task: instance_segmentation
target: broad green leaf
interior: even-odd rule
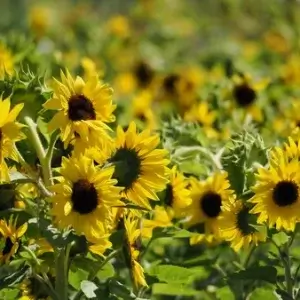
[[[70,269],[69,272],[69,279],[68,277],[69,284],[77,290],[79,290],[81,286],[81,283],[82,281],[87,279],[88,277],[88,272],[87,272],[84,270],[78,268],[74,268],[74,270]]]
[[[104,266],[102,268],[97,274],[97,278],[100,278],[98,279],[103,280],[114,276],[115,272],[113,265],[109,262],[106,262]]]
[[[114,279],[110,279],[108,284],[110,292],[115,295],[125,300],[126,299],[136,299],[136,296],[124,285],[118,281]]]
[[[281,232],[274,234],[272,237],[273,241],[279,246],[281,246],[288,242],[289,238],[289,236],[283,232]]]
[[[4,288],[6,289],[1,289],[0,292],[0,299],[10,300],[14,300],[18,298],[17,297],[20,291],[18,290],[20,289],[10,289]]]
[[[267,266],[254,266],[256,267],[251,267],[245,270],[240,271],[236,273],[230,275],[229,278],[235,280],[260,280],[272,283],[276,283],[277,275],[277,271],[275,267]]]
[[[216,294],[217,299],[224,300],[235,300],[235,297],[233,293],[229,287],[227,286],[217,289]]]
[[[81,289],[85,296],[89,299],[97,297],[97,294],[96,296],[95,292],[98,288],[93,282],[85,280],[84,279],[81,283]]]
[[[253,291],[248,299],[251,300],[261,299],[266,300],[276,300],[278,299],[275,294],[274,292],[275,291],[268,288],[258,288]]]
[[[186,283],[191,279],[197,275],[197,270],[188,269],[183,267],[170,265],[159,265],[153,267],[147,272],[149,275],[157,277],[160,281],[170,283]]]
[[[195,296],[200,294],[200,292],[189,287],[183,284],[179,284],[171,283],[173,284],[167,283],[155,283],[152,288],[152,294],[155,295],[160,295],[179,296]]]

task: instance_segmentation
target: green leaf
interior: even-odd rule
[[[10,300],[14,300],[18,298],[17,297],[20,291],[18,290],[20,289],[8,289],[4,288],[6,289],[1,289],[0,292],[0,299]]]
[[[179,296],[194,296],[202,294],[198,291],[186,286],[187,285],[182,284],[178,284],[172,283],[174,284],[162,283],[155,283],[152,288],[152,295],[160,295]]]
[[[285,244],[289,241],[289,236],[283,232],[280,232],[275,234],[272,237],[273,240],[279,247]]]
[[[253,291],[248,299],[251,300],[261,299],[266,300],[276,300],[278,299],[275,294],[273,290],[266,288],[258,288]]]
[[[135,295],[124,285],[118,281],[114,279],[111,279],[108,284],[109,285],[109,289],[111,293],[125,300],[126,299],[136,299]]]
[[[191,279],[197,275],[197,270],[188,269],[183,267],[170,265],[159,265],[153,267],[147,272],[149,275],[157,277],[160,281],[170,283],[186,283]]]
[[[96,296],[95,292],[98,288],[93,282],[85,280],[84,279],[81,283],[81,289],[85,296],[89,299],[97,297],[97,294]]]
[[[88,272],[87,272],[84,270],[78,268],[73,270],[71,268],[69,271],[69,276],[68,278],[69,284],[77,290],[79,290],[81,286],[81,282],[87,279],[88,277]]]
[[[16,269],[16,268],[9,265],[5,265],[0,268],[0,289],[8,287],[12,287],[21,282],[26,278],[29,271],[30,267],[24,263]]]
[[[277,277],[277,271],[275,267],[267,266],[255,266],[249,268],[230,275],[230,279],[237,280],[260,280],[272,283],[276,283]]]
[[[110,262],[106,262],[104,266],[102,268],[97,274],[97,279],[98,277],[101,281],[102,280],[113,277],[115,273],[114,267],[113,266]]]
[[[217,289],[216,294],[217,299],[224,300],[235,300],[235,297],[233,293],[229,287],[227,286]],[[266,300],[265,298],[264,300]]]

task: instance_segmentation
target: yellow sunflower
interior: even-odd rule
[[[89,246],[89,250],[93,253],[98,255],[103,256],[104,252],[108,249],[112,247],[112,243],[109,240],[109,238],[110,234],[104,231],[103,230],[102,234],[101,238],[100,238],[93,240],[92,241],[93,244]]]
[[[183,174],[178,171],[175,165],[171,170],[170,181],[167,185],[164,195],[164,203],[170,216],[172,217],[179,218],[185,215],[187,207],[191,204],[192,200],[190,196],[190,190],[188,189],[189,181],[185,178]]]
[[[222,211],[221,207],[225,205],[233,199],[232,195],[233,191],[230,188],[230,184],[227,178],[227,172],[218,172],[204,181],[199,181],[195,178],[191,178],[190,183],[191,184],[190,189],[192,201],[191,205],[188,207],[187,214],[188,218],[187,225],[190,230],[200,227],[203,231],[191,238],[191,244],[199,242],[203,240],[211,241],[215,239],[218,240],[220,237],[219,226],[220,216],[222,215]]]
[[[139,251],[137,245],[141,235],[141,231],[142,230],[138,229],[139,221],[138,219],[134,219],[131,215],[124,218],[124,223],[126,235],[126,243],[128,258],[128,264],[130,267],[131,275],[135,288],[137,289],[142,286],[147,286],[147,282],[146,282],[143,269],[138,260],[140,252]]]
[[[62,228],[72,226],[78,234],[84,234],[89,239],[101,238],[101,233],[108,227],[112,221],[112,216],[111,207],[123,204],[120,200],[120,194],[121,188],[114,186],[117,182],[112,176],[114,171],[114,167],[108,167],[103,169],[96,167],[91,159],[81,155],[77,157],[63,158],[62,162],[62,166],[59,171],[61,176],[58,179],[58,183],[51,187],[51,191],[56,192],[52,199],[52,213],[58,226]]]
[[[6,46],[1,43],[0,44],[0,79],[3,79],[6,73],[10,75],[12,75],[14,71],[14,64],[13,57],[11,53],[6,47]]]
[[[135,97],[134,97],[132,101],[131,112],[132,117],[136,119],[143,124],[144,124],[145,128],[149,129],[150,130],[154,130],[156,126],[156,118],[153,110],[151,106],[153,97],[150,91],[143,90]]]
[[[18,157],[14,147],[15,143],[26,137],[21,131],[23,125],[17,122],[16,119],[23,107],[23,104],[19,104],[15,106],[11,111],[10,108],[11,103],[9,98],[4,99],[0,98],[0,109],[1,113],[0,118],[0,181],[6,180],[7,182],[9,179],[9,175],[8,168],[5,162],[4,158],[9,158],[13,159],[17,161]]]
[[[163,149],[157,149],[159,142],[159,136],[156,134],[151,134],[149,130],[145,130],[140,133],[137,133],[136,124],[131,122],[126,132],[119,126],[117,129],[117,135],[115,147],[109,160],[115,167],[114,177],[118,180],[118,186],[125,187],[122,192],[122,196],[135,204],[146,208],[151,209],[148,199],[159,200],[155,192],[161,191],[164,189],[168,181],[168,174],[169,170],[167,167],[169,160],[165,158],[168,154],[167,150]]]
[[[272,154],[272,159],[268,168],[259,168],[256,177],[256,183],[252,190],[256,193],[249,202],[256,204],[249,213],[258,214],[257,222],[260,224],[267,222],[270,227],[275,226],[278,230],[282,229],[294,231],[296,222],[299,218],[298,212],[300,208],[300,195],[299,191],[300,181],[300,167],[297,159],[293,159],[288,162],[280,153]]]
[[[231,98],[235,101],[236,107],[244,110],[246,114],[250,114],[255,121],[260,122],[263,120],[263,114],[261,108],[257,102],[259,97],[259,93],[266,88],[269,82],[269,79],[262,79],[258,81],[254,81],[249,74],[245,74],[242,76],[233,76],[233,86],[231,92]]]
[[[158,227],[163,227],[163,228],[172,226],[172,216],[167,211],[165,208],[157,205],[154,210],[153,213],[152,219],[150,220],[143,218],[141,226],[142,227],[141,231],[141,235],[146,238],[151,238],[153,230]]]
[[[215,138],[218,136],[218,132],[212,127],[214,127],[214,123],[216,120],[217,115],[215,111],[210,111],[207,103],[205,102],[200,102],[192,107],[185,113],[184,118],[185,121],[194,122],[196,122],[203,127],[204,132],[205,132],[208,138]]]
[[[1,264],[5,263],[9,263],[10,260],[15,254],[18,250],[20,245],[20,239],[25,233],[27,229],[27,223],[25,223],[18,228],[17,227],[17,219],[13,220],[11,216],[8,223],[4,220],[0,220],[0,232],[1,236],[0,237],[1,245],[0,258],[0,262]]]
[[[235,251],[239,251],[241,248],[245,249],[252,243],[256,245],[261,241],[265,241],[267,237],[265,227],[259,228],[261,230],[257,230],[259,226],[256,223],[253,219],[253,215],[249,214],[249,208],[242,203],[244,202],[238,200],[234,202],[229,202],[227,206],[223,208],[222,215],[219,222],[221,237],[225,240],[229,242],[231,246]]]
[[[111,140],[108,134],[109,127],[105,124],[115,120],[113,113],[116,106],[112,104],[112,89],[105,84],[100,84],[98,78],[95,76],[84,82],[82,78],[77,76],[75,81],[67,70],[65,75],[61,70],[61,82],[54,79],[54,95],[43,105],[47,109],[58,111],[49,123],[49,130],[53,131],[60,128],[61,134],[61,138],[66,148],[75,136],[79,136],[81,140],[85,142],[88,147],[91,143],[95,144],[102,148],[108,146]]]
[[[124,38],[128,36],[130,32],[130,27],[128,19],[124,16],[120,15],[117,15],[108,20],[108,31],[114,35],[118,36],[119,37]]]

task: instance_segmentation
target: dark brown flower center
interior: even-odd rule
[[[147,63],[141,62],[136,67],[134,71],[134,73],[139,85],[142,87],[146,87],[151,83],[154,76],[154,72],[153,71]]]
[[[119,148],[114,155],[110,160],[115,166],[115,171],[113,177],[118,180],[117,186],[125,187],[125,189],[130,189],[135,181],[136,181],[141,173],[141,159],[135,149]]]
[[[97,191],[93,184],[88,181],[89,180],[83,179],[81,179],[76,182],[73,185],[71,199],[73,206],[73,210],[78,213],[81,214],[88,214],[94,211],[98,205],[98,196]]]
[[[170,208],[173,204],[174,198],[173,188],[171,184],[168,184],[165,191],[165,199],[164,201],[165,205],[170,206]]]
[[[68,116],[70,120],[75,121],[90,120],[94,120],[96,119],[96,115],[95,110],[92,103],[88,98],[81,94],[82,95],[72,95],[68,103],[69,106],[68,111]]]
[[[237,214],[236,225],[238,229],[242,234],[244,236],[246,236],[255,232],[257,231],[251,226],[251,222],[250,218],[254,215],[250,215],[249,213],[249,209],[247,207],[243,207]]]
[[[233,91],[234,97],[237,103],[240,107],[247,107],[254,103],[254,102],[256,99],[256,93],[253,88],[252,88],[247,84],[242,84],[236,86]]]
[[[206,193],[205,193],[200,200],[200,207],[201,209],[207,217],[211,218],[215,218],[218,217],[221,212],[221,210],[222,200],[220,195],[214,192],[210,191]]]
[[[171,94],[175,94],[176,92],[176,83],[177,83],[179,79],[179,75],[175,74],[172,74],[164,78],[163,85],[164,90]]]
[[[281,207],[285,207],[294,204],[297,200],[299,196],[299,192],[298,187],[296,183],[292,181],[282,181],[277,183],[273,190],[272,196],[273,200],[277,205]]]
[[[11,237],[7,237],[5,241],[5,243],[4,247],[2,251],[2,255],[6,255],[10,253],[14,245],[10,238]]]

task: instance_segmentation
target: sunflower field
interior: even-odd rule
[[[0,300],[77,300],[90,299],[113,300],[121,299],[154,300],[300,300],[300,0],[83,0],[0,0]]]

